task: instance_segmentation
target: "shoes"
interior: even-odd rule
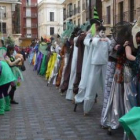
[[[13,104],[19,104],[19,103],[13,100],[12,99],[10,103]]]

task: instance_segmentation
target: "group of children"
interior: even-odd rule
[[[140,17],[137,21],[134,26],[130,23],[123,22],[119,24],[116,34],[113,31],[114,37],[110,39],[106,37],[105,32],[106,28],[102,24],[102,20],[95,18],[89,21],[91,22],[83,28],[78,27],[73,29],[73,32],[71,32],[72,28],[67,27],[67,29],[62,36],[63,40],[59,35],[51,37],[50,39],[42,38],[41,42],[34,43],[33,48],[29,56],[30,64],[34,64],[34,69],[39,74],[46,77],[47,85],[52,84],[58,88],[62,95],[66,95],[66,100],[72,100],[76,105],[83,102],[84,115],[88,115],[90,112],[94,104],[97,100],[98,94],[104,96],[103,107],[101,115],[101,124],[102,128],[108,128],[109,133],[111,129],[116,129],[120,126],[119,119],[128,112],[135,106],[139,106],[140,104],[139,82],[140,78],[140,53],[139,49],[140,41]]]

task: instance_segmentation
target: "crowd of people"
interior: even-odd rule
[[[90,23],[83,24],[80,28],[75,26],[70,22],[67,23],[67,27],[62,36],[58,35],[54,35],[49,38],[41,37],[41,40],[33,40],[29,48],[26,48],[26,50],[20,49],[18,47],[11,44],[4,44],[0,48],[0,115],[4,115],[6,111],[10,111],[11,105],[9,104],[19,104],[15,101],[14,96],[16,89],[20,84],[23,79],[22,71],[25,71],[24,61],[27,57],[30,64],[34,66],[33,70],[38,74],[45,77],[47,81],[47,85],[55,85],[61,94],[61,95],[65,95],[67,100],[71,100],[75,105],[74,110],[75,112],[78,104],[83,103],[83,112],[85,116],[88,116],[94,105],[97,101],[99,95],[103,96],[103,106],[101,116],[101,122],[100,122],[102,129],[107,128],[110,135],[112,131],[110,130],[119,128],[121,123],[125,130],[124,137],[126,140],[131,132],[139,140],[140,138],[139,131],[139,123],[132,124],[134,119],[136,123],[140,117],[138,117],[140,102],[140,47],[140,17],[134,25],[130,23],[123,22],[119,24],[114,28],[112,37],[108,38],[105,34],[106,29],[103,25],[102,21],[98,18],[94,18],[90,20]]]
[[[29,60],[30,64],[34,66],[34,71],[37,71],[37,75],[38,74],[46,77],[48,87],[51,84],[56,86],[61,94],[61,95],[65,95],[67,100],[71,100],[75,105],[74,111],[76,111],[76,108],[79,103],[83,103],[83,110],[86,117],[90,112],[95,102],[97,102],[98,95],[104,96],[103,105],[101,116],[101,125],[103,129],[108,127],[108,133],[111,134],[111,130],[119,128],[121,122],[123,126],[127,126],[129,127],[124,127],[128,135],[124,134],[125,140],[131,131],[137,139],[140,139],[140,136],[137,129],[139,124],[135,124],[135,130],[131,129],[133,125],[129,119],[124,120],[123,116],[129,112],[133,107],[135,114],[139,112],[140,100],[139,85],[140,75],[140,52],[139,48],[140,42],[140,17],[134,25],[125,22],[115,26],[117,27],[116,33],[113,32],[114,37],[107,38],[105,34],[106,29],[103,25],[101,19],[95,18],[90,20],[90,24],[84,24],[81,28],[77,27],[74,28],[69,22],[67,25],[67,29],[62,36],[56,35],[50,37],[50,39],[42,37],[40,42],[33,41],[31,47],[32,48],[29,55]],[[136,117],[133,113],[133,119]],[[135,109],[138,109],[136,112]],[[125,120],[129,120],[128,122]]]

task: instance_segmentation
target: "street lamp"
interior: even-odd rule
[[[4,9],[1,5],[0,9],[1,15],[1,19],[0,17],[1,21],[1,28],[2,40],[3,38],[3,23],[2,20],[3,22],[2,18],[3,14],[2,16],[2,12]]]

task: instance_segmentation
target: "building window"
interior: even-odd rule
[[[54,21],[54,12],[50,12],[50,21]]]
[[[80,1],[78,1],[78,13],[80,13]]]
[[[74,19],[74,25],[76,25],[76,21]]]
[[[74,16],[76,13],[76,4],[74,4]]]
[[[119,15],[121,23],[123,20],[123,2],[120,2],[119,5],[119,9],[120,15]]]
[[[129,0],[130,8],[129,14],[130,13],[129,15],[130,17],[130,22],[133,22],[134,20],[134,0]]]
[[[78,27],[80,27],[80,17],[78,20]]]
[[[69,6],[69,16],[70,18],[73,14],[72,13],[72,3],[70,3]]]
[[[54,35],[54,27],[50,27],[50,35]]]
[[[63,30],[66,30],[66,23],[63,23]]]
[[[110,24],[111,23],[110,16],[110,11],[111,13],[110,8],[110,6],[108,6],[107,9],[107,24]]]
[[[1,25],[1,21],[0,24],[0,32],[2,33],[6,33],[6,23],[2,23],[2,28]]]
[[[64,7],[63,11],[63,15],[65,21],[66,19],[66,9]]]
[[[6,18],[6,7],[4,6],[1,7],[4,9],[0,10],[1,13],[2,11],[2,19],[5,18]]]

